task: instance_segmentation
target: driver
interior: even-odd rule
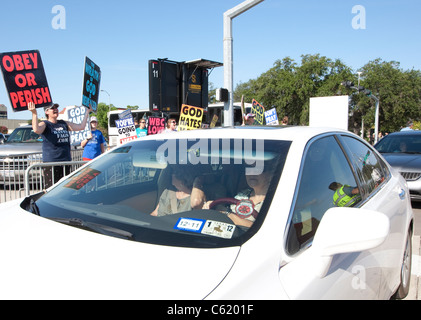
[[[266,195],[270,182],[272,174],[271,172],[273,168],[266,165],[264,171],[258,175],[246,175],[246,180],[249,187],[239,192],[235,197],[238,201],[230,206],[230,211],[227,215],[235,224],[240,226],[251,227],[256,219],[257,215],[260,210]],[[208,201],[203,205],[203,209],[210,209],[210,206],[213,201]]]

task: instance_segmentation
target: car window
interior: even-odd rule
[[[389,174],[387,170],[387,166],[383,164],[381,159],[377,157],[375,151],[367,145],[352,137],[346,136],[342,136],[344,143],[350,151],[350,157],[362,182],[362,188],[365,194],[368,195],[374,192],[377,188],[385,179]]]
[[[41,136],[37,134],[30,128],[16,128],[11,134],[7,141],[8,143],[25,142],[34,142],[41,141]]]
[[[304,155],[302,169],[297,187],[296,198],[293,209],[287,237],[287,250],[289,254],[293,255],[310,244],[315,234],[320,221],[327,210],[335,206],[356,206],[361,200],[359,189],[352,170],[351,169],[348,161],[334,136],[328,136],[312,142],[308,147]]]
[[[421,135],[417,134],[392,134],[387,136],[378,142],[375,147],[379,152],[384,153],[413,153],[417,154],[421,153]]]
[[[275,192],[291,142],[287,141],[243,139],[191,139],[146,140],[129,143],[115,149],[89,163],[80,170],[60,183],[36,201],[36,207],[29,202],[27,210],[36,212],[41,216],[62,222],[68,219],[67,223],[94,224],[97,229],[99,225],[104,226],[108,232],[112,227],[113,233],[119,233],[116,229],[124,231],[120,233],[135,241],[176,246],[201,247],[222,247],[240,245],[250,237],[262,223]],[[194,186],[200,189],[206,196],[199,208],[192,208],[192,190]],[[216,204],[203,209],[204,203],[210,200]],[[259,193],[255,194],[252,189],[256,190],[260,186]],[[255,204],[250,198],[258,199]]]

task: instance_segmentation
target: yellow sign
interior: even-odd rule
[[[180,116],[179,120],[178,131],[189,130],[197,129],[201,128],[203,115],[203,109],[198,107],[186,105],[183,104],[181,108]]]
[[[264,123],[264,114],[265,110],[263,106],[260,104],[254,99],[252,101],[252,109],[251,111],[254,115],[255,113],[255,124],[263,125]]]

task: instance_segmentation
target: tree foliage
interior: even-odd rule
[[[279,119],[287,114],[291,124],[307,125],[309,121],[309,102],[311,97],[343,95],[350,95],[350,118],[349,129],[357,133],[360,129],[363,119],[365,128],[369,128],[374,125],[375,101],[362,93],[343,87],[340,82],[352,81],[357,85],[359,76],[339,59],[331,59],[318,54],[314,55],[302,55],[299,64],[289,57],[275,61],[273,67],[262,74],[256,79],[252,79],[245,83],[239,83],[234,93],[234,100],[238,102],[243,94],[248,103],[254,98],[267,108],[276,107]],[[404,126],[409,119],[420,120],[421,72],[416,70],[403,71],[398,62],[386,62],[378,59],[368,63],[360,69],[362,76],[360,84],[369,90],[380,99],[380,130],[389,132],[395,131]]]

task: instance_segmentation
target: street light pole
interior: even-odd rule
[[[242,3],[231,9],[225,12],[223,16],[224,36],[224,50],[224,86],[228,91],[228,101],[224,102],[224,126],[234,126],[233,95],[233,52],[232,23],[232,19],[233,19],[244,12],[250,9],[265,0],[247,0]]]
[[[377,143],[378,141],[379,122],[379,98],[378,98],[372,94],[369,96],[374,99],[376,103],[375,112],[375,134],[374,143]]]

